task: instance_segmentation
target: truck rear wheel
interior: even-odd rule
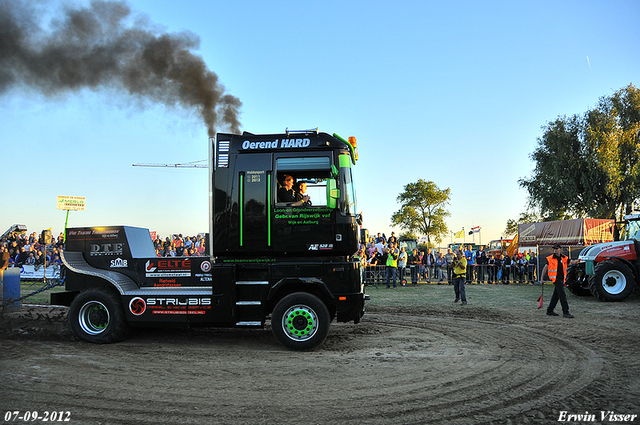
[[[296,350],[311,350],[320,345],[325,339],[328,333],[330,322],[330,316],[327,306],[316,296],[308,293],[298,292],[289,295],[280,300],[273,310],[271,322],[273,335],[285,348]]]
[[[632,292],[635,286],[633,273],[629,267],[620,261],[614,260],[605,260],[595,266],[594,274],[590,279],[590,290],[595,297],[603,301],[621,301],[627,298]]]
[[[118,295],[112,291],[101,288],[92,288],[81,293],[72,301],[68,315],[70,328],[78,338],[88,342],[97,343],[111,343],[121,341],[126,338],[129,328],[125,317],[125,313]]]
[[[570,292],[578,296],[591,296],[592,294],[589,288],[589,283],[585,272],[585,268],[584,264],[570,265],[567,270],[567,276],[565,282]]]

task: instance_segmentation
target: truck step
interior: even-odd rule
[[[246,280],[244,281],[236,281],[236,317],[237,319],[236,326],[263,326],[264,308],[261,300],[264,298],[264,292],[268,289],[269,281]]]
[[[248,327],[257,326],[262,326],[262,322],[260,321],[241,321],[236,323],[236,326],[244,326]]]

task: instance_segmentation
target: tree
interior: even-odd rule
[[[405,232],[401,234],[400,233],[399,239],[419,239],[419,238],[415,233],[411,232]]]
[[[532,223],[541,221],[541,218],[534,212],[522,212],[517,220],[511,219],[507,219],[506,227],[502,235],[502,236],[506,238],[510,238],[514,236],[518,233],[518,224],[527,223]]]
[[[538,146],[531,156],[536,165],[531,177],[519,179],[519,184],[529,192],[529,209],[539,211],[541,217],[548,220],[583,217],[606,218],[615,218],[617,213],[630,212],[633,201],[640,197],[640,165],[637,160],[640,155],[640,90],[631,84],[608,97],[602,97],[596,107],[581,116],[559,117],[545,127],[543,137],[538,139]]]
[[[447,226],[443,220],[451,214],[444,208],[450,201],[450,188],[441,190],[434,182],[420,179],[417,182],[408,184],[404,187],[404,191],[396,198],[402,207],[392,215],[391,220],[393,226],[397,225],[409,232],[414,232],[426,235],[427,239],[427,244],[430,244],[432,238],[439,243],[448,232]]]

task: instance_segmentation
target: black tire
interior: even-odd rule
[[[125,314],[119,295],[113,291],[102,288],[93,288],[80,293],[71,304],[68,316],[70,328],[79,339],[94,343],[111,343],[124,340],[128,334],[129,327],[126,321]]]
[[[319,346],[325,339],[328,333],[331,319],[327,306],[317,296],[307,293],[299,292],[288,295],[279,301],[273,310],[271,319],[272,331],[277,341],[286,348],[300,351],[311,350]]]
[[[567,276],[565,282],[570,292],[577,296],[590,296],[592,295],[591,291],[589,287],[589,283],[585,271],[585,267],[583,262],[581,264],[569,266],[567,270]]]
[[[594,274],[589,279],[591,293],[600,300],[605,301],[623,301],[633,292],[635,285],[634,275],[630,268],[625,264],[616,260],[605,260],[595,266]]]

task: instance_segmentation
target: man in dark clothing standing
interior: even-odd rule
[[[552,316],[558,316],[558,314],[553,311],[559,300],[562,307],[563,313],[563,317],[568,318],[574,318],[574,316],[569,313],[569,308],[564,287],[564,283],[567,272],[568,260],[566,256],[562,254],[562,249],[560,245],[557,244],[553,246],[554,252],[551,256],[546,257],[547,263],[540,274],[540,283],[543,284],[543,279],[546,273],[549,278],[554,284],[554,292],[550,301],[546,314]]]
[[[485,278],[485,274],[488,260],[486,254],[484,250],[484,246],[480,246],[478,251],[476,253],[476,262],[475,260],[477,271],[477,280],[479,284],[484,284]]]
[[[419,267],[421,260],[417,249],[414,248],[411,255],[409,255],[408,262],[410,267],[411,281],[412,285],[417,285],[419,271]]]

